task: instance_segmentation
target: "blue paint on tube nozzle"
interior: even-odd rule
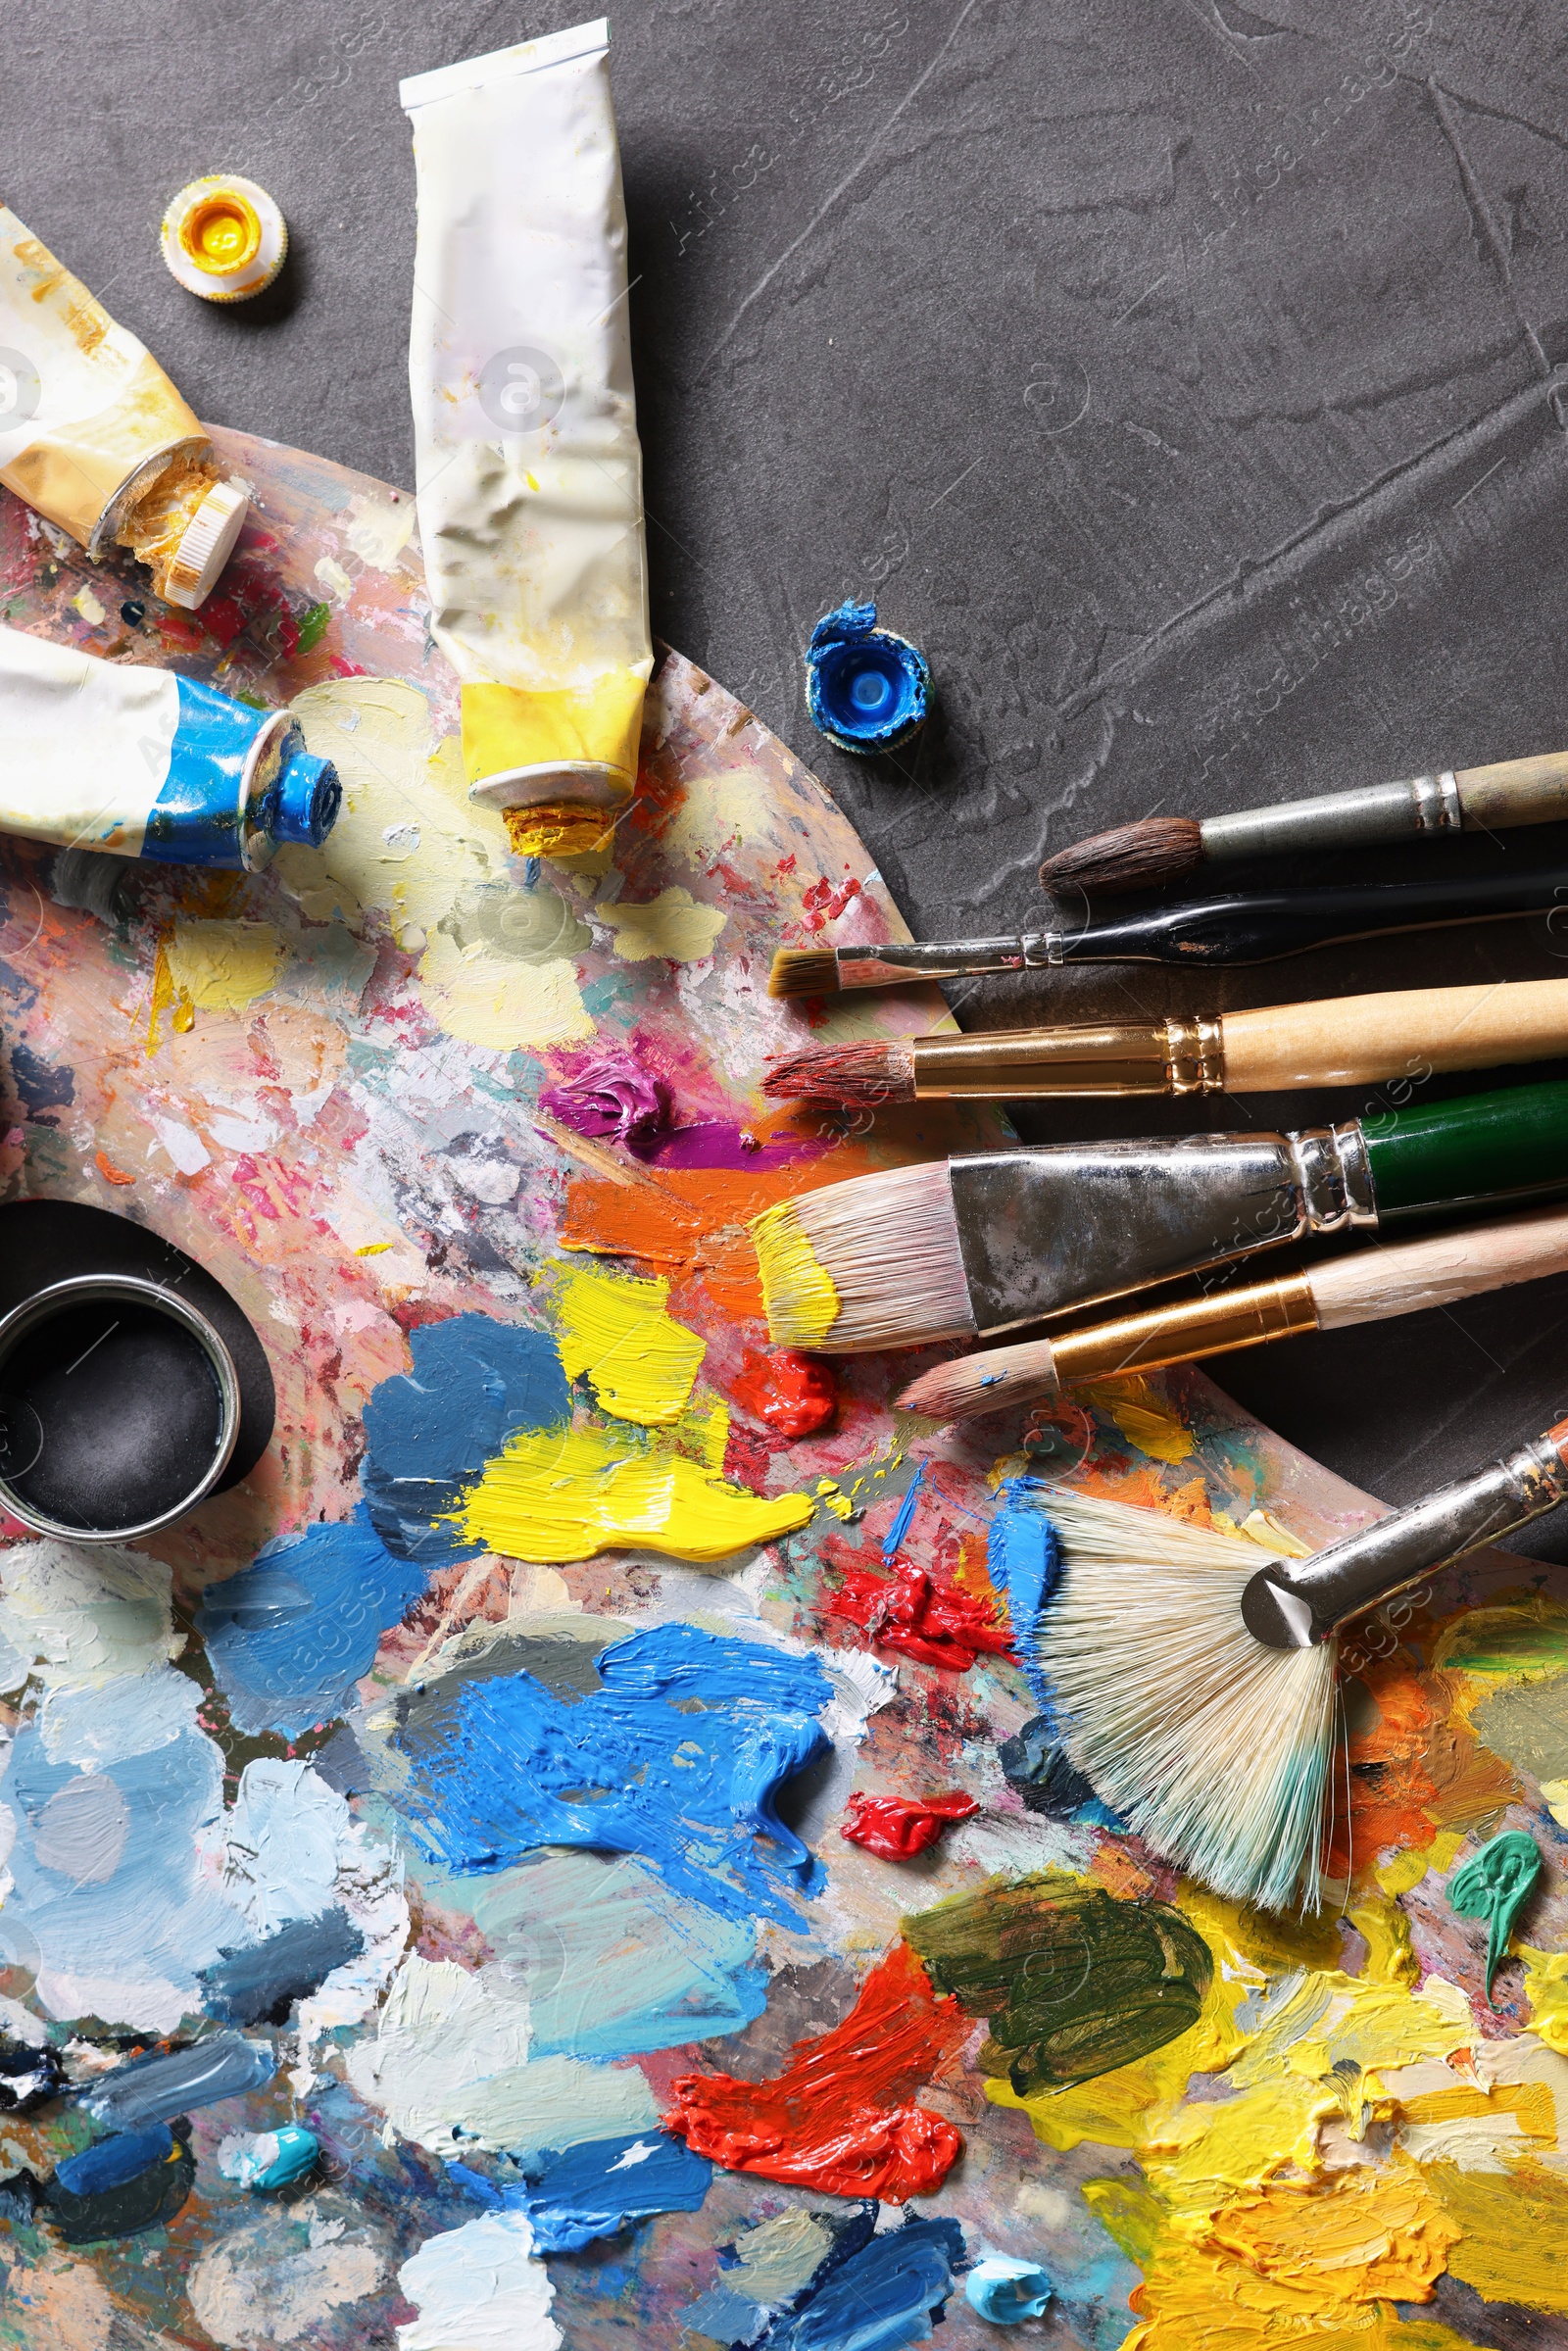
[[[340,812],[341,788],[332,762],[307,750],[299,722],[287,711],[251,709],[199,682],[146,666],[112,663],[79,650],[0,626],[0,725],[7,751],[0,776],[0,830],[28,838],[170,863],[259,869],[284,842],[320,847]]]
[[[926,719],[931,690],[930,672],[922,655],[908,640],[877,625],[876,605],[847,601],[817,621],[808,648],[808,699],[812,724],[840,749],[861,755],[893,751],[911,739]]]

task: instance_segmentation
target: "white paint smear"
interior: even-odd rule
[[[544,2265],[532,2255],[532,2228],[523,2214],[491,2215],[430,2239],[399,2270],[399,2285],[406,2298],[419,2307],[419,2320],[397,2328],[399,2351],[557,2351],[564,2338],[549,2313],[555,2292]]]

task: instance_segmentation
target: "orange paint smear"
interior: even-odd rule
[[[1425,1848],[1442,1829],[1469,1830],[1490,1818],[1513,1800],[1518,1786],[1508,1764],[1480,1746],[1456,1713],[1452,1679],[1443,1672],[1419,1672],[1405,1660],[1396,1658],[1367,1666],[1360,1676],[1380,1710],[1376,1726],[1349,1743],[1350,1808],[1348,1848],[1342,1827],[1332,1843],[1330,1869],[1348,1876],[1351,1856],[1364,1865],[1386,1848]]]
[[[684,1169],[639,1175],[628,1183],[583,1175],[570,1182],[558,1238],[562,1248],[631,1258],[669,1275],[677,1294],[684,1283],[694,1283],[726,1314],[756,1321],[764,1317],[756,1254],[746,1230],[749,1221],[775,1201],[863,1171],[871,1163],[866,1153],[844,1150],[817,1160],[765,1171]]]
[[[100,1150],[95,1155],[95,1162],[100,1172],[109,1183],[119,1186],[132,1186],[136,1180],[134,1175],[122,1170],[112,1164],[104,1152]]]
[[[682,2076],[672,2084],[676,2105],[663,2119],[664,2129],[684,2138],[693,2151],[728,2169],[833,2193],[897,2203],[937,2190],[962,2148],[959,2131],[939,2115],[908,2101],[910,2092],[959,2051],[971,2029],[956,1998],[936,1996],[921,1962],[902,1941],[867,1976],[850,2017],[828,2034],[797,2044],[792,2063],[775,2082],[755,2083],[722,2074]]]

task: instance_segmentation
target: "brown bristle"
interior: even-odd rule
[[[901,1040],[878,1044],[866,1043],[809,1048],[795,1054],[773,1056],[762,1080],[762,1093],[774,1099],[823,1099],[869,1108],[915,1100],[914,1056],[910,1041]]]
[[[943,1423],[1005,1408],[1023,1402],[1052,1399],[1060,1392],[1049,1341],[1037,1341],[985,1349],[945,1362],[918,1376],[895,1398],[896,1408]]]
[[[801,949],[780,949],[775,952],[768,982],[768,995],[775,999],[791,999],[838,993],[838,958],[832,950]]]
[[[1195,819],[1153,817],[1108,830],[1056,853],[1042,865],[1039,878],[1048,890],[1079,890],[1090,896],[1117,894],[1162,886],[1190,872],[1202,861],[1201,827]]]

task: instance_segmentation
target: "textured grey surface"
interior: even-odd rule
[[[613,73],[633,238],[633,312],[658,630],[746,698],[844,798],[916,931],[936,936],[1035,918],[1039,857],[1078,834],[1155,809],[1191,814],[1568,742],[1562,645],[1568,614],[1568,0],[873,0],[853,14],[822,0],[633,0],[613,14]],[[240,11],[200,0],[8,0],[0,111],[7,199],[167,363],[201,413],[407,482],[411,471],[405,366],[414,182],[397,77],[578,20],[579,0],[530,10],[431,0]],[[1480,1458],[1568,1406],[1568,1282],[1432,1316],[1293,1344],[1216,1367],[1235,1394],[1323,1459],[1394,1499]],[[965,1022],[1252,1002],[1383,985],[1559,974],[1568,949],[1536,920],[1186,980],[1137,968],[956,993]],[[848,590],[870,596],[931,658],[941,711],[911,755],[860,764],[821,745],[806,720],[799,651],[817,612]],[[295,256],[274,293],[233,314],[183,297],[155,258],[161,207],[185,177],[223,165],[260,177],[290,217]],[[1359,1099],[1208,1104],[1211,1125],[1354,1114]],[[1182,1124],[1133,1109],[1039,1114],[1031,1138]],[[1454,856],[1568,857],[1560,837],[1521,834]],[[1531,1545],[1568,1553],[1554,1522]]]

